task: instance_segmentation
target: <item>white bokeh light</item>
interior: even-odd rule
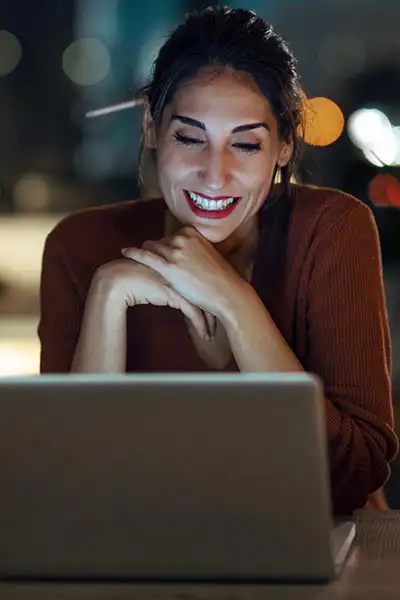
[[[74,41],[64,52],[62,59],[63,68],[66,74],[74,83],[84,86],[90,86],[101,82],[106,78],[110,70],[111,62],[110,55],[106,47],[100,40],[92,38],[85,38]]]
[[[400,166],[400,127],[392,125],[388,117],[381,111],[377,109],[369,109],[363,108],[356,111],[349,117],[347,125],[348,134],[354,145],[361,149],[366,159],[372,164],[378,167],[391,166]]]
[[[5,76],[15,70],[21,59],[22,55],[22,48],[20,43],[16,36],[10,32],[5,30],[0,30],[0,76]]]
[[[34,340],[12,340],[7,342],[0,341],[0,377],[22,376],[29,375],[35,375],[39,373],[39,360],[40,350],[38,341]]]
[[[363,149],[363,152],[368,161],[376,166],[380,167],[392,165],[394,164],[398,151],[398,143],[393,131],[392,129],[376,140],[365,149]]]
[[[377,109],[361,109],[356,111],[349,117],[347,126],[349,137],[356,146],[363,150],[367,150],[373,144],[387,135],[391,130],[391,124],[387,116]]]
[[[396,152],[396,156],[392,164],[394,166],[400,166],[400,126],[396,126],[398,127],[393,127],[393,133],[395,137],[396,141],[396,148],[397,146]]]

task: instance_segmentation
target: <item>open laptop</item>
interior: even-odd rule
[[[344,522],[335,528],[331,517],[323,397],[319,380],[306,374],[206,374],[196,375],[48,376],[1,380],[0,391],[0,578],[21,578],[73,580],[175,580],[326,581],[334,578],[348,553],[355,530],[354,523]]]

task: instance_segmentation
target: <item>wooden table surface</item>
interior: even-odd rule
[[[0,600],[11,600],[178,600],[362,600],[400,600],[400,511],[378,511],[367,513],[357,513],[355,519],[357,526],[357,536],[344,570],[338,580],[324,585],[245,585],[173,584],[143,585],[124,583],[119,584],[67,583],[38,584],[0,583]]]

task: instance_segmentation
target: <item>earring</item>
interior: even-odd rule
[[[290,159],[293,151],[292,144],[290,143],[288,144],[284,144],[284,145],[281,151],[279,158],[277,162],[280,168],[286,166]]]

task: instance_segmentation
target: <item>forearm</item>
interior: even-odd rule
[[[376,424],[365,423],[365,417],[348,414],[344,406],[341,411],[331,399],[325,398],[333,505],[336,513],[346,513],[364,506],[371,492],[384,484],[389,472],[387,458],[393,454],[395,443],[386,430],[386,437]],[[235,291],[230,297],[231,308],[224,307],[224,316],[222,320],[227,332],[233,354],[241,372],[287,372],[304,370],[295,355],[286,343],[262,302],[252,288],[244,288],[238,295]]]
[[[100,282],[93,282],[86,303],[81,329],[71,368],[71,373],[124,373],[126,368],[126,307]]]
[[[240,371],[247,372],[282,372],[303,371],[302,367],[295,355],[282,336],[261,300],[252,287],[246,284],[239,292],[231,297],[230,306],[225,308],[221,320],[226,330],[232,352]]]
[[[351,398],[347,398],[346,407],[341,407],[341,399],[337,396],[334,402],[327,397],[325,408],[327,423],[328,446],[331,471],[331,484],[334,509],[336,513],[345,513],[363,507],[366,503],[370,494],[384,484],[390,472],[389,461],[396,449],[396,439],[388,424],[381,422],[374,422],[360,411],[355,414],[350,413]]]

